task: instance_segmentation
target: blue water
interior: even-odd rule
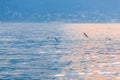
[[[67,34],[64,30],[64,26],[60,24],[48,24],[28,23],[1,23],[0,26],[0,79],[7,80],[86,80],[86,76],[91,72],[92,67],[89,67],[95,64],[94,63],[97,65],[101,62],[102,63],[111,63],[118,62],[115,64],[118,64],[119,59],[114,60],[116,56],[119,57],[119,54],[115,53],[115,51],[120,49],[119,44],[120,42],[116,43],[116,42],[105,41],[95,42],[84,39],[82,40],[74,37],[75,35],[72,36],[72,38],[69,38],[69,31]],[[108,67],[101,68],[97,66],[99,72],[96,74],[101,75],[102,75],[107,78],[106,76],[112,75],[113,76],[120,76],[120,72],[116,70],[116,73],[110,74],[105,73],[104,71],[111,66],[111,65]],[[100,72],[99,70],[104,70],[103,71],[103,73],[99,74]],[[119,69],[118,65],[114,65],[114,67],[118,67]],[[97,53],[95,55],[91,54],[93,53]],[[108,56],[105,59],[104,56]],[[100,46],[101,44],[105,46]],[[87,59],[91,58],[90,59],[90,60]],[[108,60],[108,62],[105,61]],[[109,56],[114,56],[112,57]],[[78,71],[81,70],[80,72]]]
[[[64,50],[64,48],[62,49],[60,45],[61,43],[61,41],[57,41],[53,38],[55,37],[59,38],[61,33],[57,27],[53,27],[56,25],[45,26],[40,24],[37,25],[29,24],[30,25],[20,24],[17,25],[15,24],[11,25],[2,25],[0,31],[0,79],[6,79],[18,80],[16,79],[25,80],[37,79],[44,80],[51,80],[55,79],[54,75],[57,74],[66,63],[62,63],[58,61],[59,59],[59,58],[64,54],[59,51]],[[50,37],[48,40],[47,37]],[[60,46],[58,49],[57,46]]]
[[[88,23],[92,22],[93,23],[98,23],[103,22],[101,23],[110,22],[120,22],[119,16],[120,10],[119,8],[120,6],[119,4],[120,2],[119,0],[99,0],[96,1],[96,0],[87,1],[89,0],[75,0],[77,1],[69,0],[60,1],[52,0],[18,0],[20,1],[12,0],[13,1],[7,0],[0,0],[0,6],[1,4],[0,11],[0,21],[5,22],[49,22],[53,21],[64,22],[73,22],[84,23],[82,22]]]

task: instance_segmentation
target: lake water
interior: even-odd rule
[[[119,33],[120,28],[120,24],[71,24],[51,23],[1,23],[0,26],[0,79],[7,80],[120,80],[120,31]]]

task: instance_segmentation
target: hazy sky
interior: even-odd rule
[[[0,0],[0,11],[1,17],[0,15],[0,20],[5,21],[15,21],[28,20],[33,21],[31,20],[40,21],[45,20],[49,18],[49,20],[64,19],[75,19],[82,20],[80,19],[81,17],[84,18],[82,19],[87,21],[89,19],[85,17],[90,17],[88,18],[92,20],[95,18],[91,19],[91,16],[94,17],[99,20],[99,19],[103,19],[103,20],[108,18],[109,19],[120,19],[118,18],[120,11],[120,0]],[[97,17],[98,15],[98,19]]]

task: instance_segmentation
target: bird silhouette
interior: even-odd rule
[[[87,34],[83,32],[84,36],[88,38],[88,35]]]
[[[59,40],[55,37],[54,39],[57,41]]]
[[[106,38],[106,39],[111,41],[113,39],[109,38]]]

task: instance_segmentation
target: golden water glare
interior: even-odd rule
[[[120,24],[65,24],[63,29],[66,40],[71,40],[76,42],[71,43],[71,45],[68,51],[70,53],[60,59],[60,61],[63,61],[70,62],[70,64],[62,68],[62,70],[60,74],[58,74],[58,80],[120,80],[120,45],[119,47],[120,39]],[[83,32],[84,34],[85,32],[88,36],[88,38],[84,36]]]
[[[87,34],[88,34],[89,38],[94,39],[94,40],[97,39],[111,38],[114,39],[120,39],[120,30],[119,32],[120,28],[120,24],[67,24],[63,25],[66,26],[64,28],[65,32],[69,32],[75,36],[77,35],[77,38],[83,37],[81,34],[84,32]],[[79,37],[78,36],[79,34]]]

